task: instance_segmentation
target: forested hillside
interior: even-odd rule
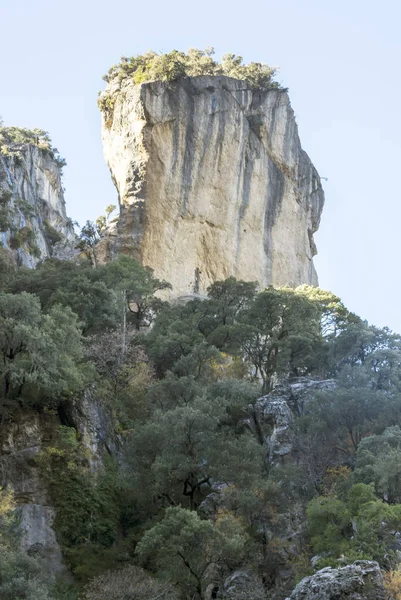
[[[349,311],[335,295],[313,287],[257,289],[256,284],[230,279],[212,284],[205,299],[167,305],[157,294],[169,285],[125,255],[105,266],[95,266],[81,257],[76,263],[47,259],[34,270],[16,268],[1,254],[0,276],[1,426],[18,421],[27,410],[44,415],[65,415],[36,460],[56,510],[54,528],[70,575],[51,579],[39,551],[26,554],[18,549],[18,512],[11,487],[2,489],[0,509],[0,597],[6,600],[22,599],[149,600],[158,598],[191,599],[221,598],[246,599],[285,598],[301,578],[325,566],[342,566],[364,559],[379,561],[393,599],[399,598],[401,506],[401,337],[388,330],[371,326]],[[102,404],[115,445],[104,451],[101,465],[93,469],[93,458],[82,434],[65,416],[89,394]]]

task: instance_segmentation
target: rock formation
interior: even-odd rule
[[[10,252],[19,265],[31,268],[35,266],[39,260],[52,256],[59,258],[70,258],[74,251],[75,236],[71,220],[67,218],[61,176],[61,169],[51,152],[34,144],[20,144],[14,143],[1,147],[0,158],[0,239],[2,247]]]
[[[153,267],[156,276],[172,283],[174,297],[205,292],[211,282],[232,276],[249,281],[258,281],[261,286],[318,284],[312,258],[316,251],[313,236],[318,227],[324,199],[319,175],[301,146],[294,114],[286,91],[253,89],[248,83],[225,76],[198,76],[169,83],[158,81],[135,85],[131,80],[113,80],[101,96],[103,103],[103,132],[104,154],[119,194],[120,220],[112,226],[100,247],[101,259],[106,260],[121,252],[137,255],[143,265]]]
[[[2,422],[0,429],[0,488],[4,486],[11,487],[21,516],[21,547],[29,553],[35,553],[45,558],[50,572],[54,574],[65,571],[62,554],[53,526],[56,512],[49,494],[47,484],[41,473],[39,457],[46,448],[54,444],[60,425],[72,426],[77,430],[82,445],[86,452],[86,459],[91,471],[95,473],[102,468],[104,451],[109,451],[118,457],[118,439],[112,433],[112,418],[97,399],[88,392],[74,403],[65,404],[58,411],[40,412],[33,410],[20,411],[14,417]]]
[[[369,561],[357,561],[352,564],[336,569],[328,567],[319,571],[312,576],[304,578],[296,587],[288,600],[385,600],[387,595],[383,585],[383,581],[380,569],[377,562]]]
[[[274,387],[271,393],[258,399],[254,406],[249,407],[250,417],[247,422],[250,428],[258,437],[261,443],[266,446],[268,462],[272,465],[280,466],[291,453],[294,439],[294,433],[292,427],[295,416],[301,416],[308,401],[313,397],[314,393],[324,390],[329,390],[335,388],[335,381],[331,379],[319,381],[306,377],[301,377],[288,381],[282,382]]]

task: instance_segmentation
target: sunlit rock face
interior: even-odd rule
[[[64,259],[71,258],[74,253],[75,238],[72,222],[67,218],[61,176],[61,169],[57,162],[49,152],[32,144],[12,144],[8,147],[2,147],[0,154],[0,207],[3,217],[0,222],[0,238],[1,246],[12,255],[18,265],[33,268],[39,261],[52,256]],[[4,224],[8,218],[10,222],[10,228]]]
[[[323,569],[311,576],[303,579],[296,587],[288,600],[385,600],[388,596],[384,587],[381,571],[378,563],[373,561],[365,561],[359,560],[350,565],[336,569],[329,567]]]
[[[104,93],[113,98],[113,108],[103,115],[103,134],[104,154],[119,194],[120,214],[118,223],[112,227],[99,248],[103,260],[108,260],[121,251],[138,257],[144,265],[152,267],[158,277],[171,282],[174,297],[204,292],[212,282],[234,276],[239,279],[258,282],[263,287],[269,284],[282,285],[318,284],[312,258],[316,251],[312,236],[318,227],[324,199],[319,175],[301,146],[294,114],[286,91],[253,89],[245,82],[223,76],[201,76],[170,83],[157,81],[136,85],[129,81],[110,84]]]

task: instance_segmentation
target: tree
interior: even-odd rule
[[[117,327],[120,321],[121,313],[117,293],[106,284],[106,271],[102,268],[94,269],[87,263],[77,263],[53,259],[48,259],[39,264],[36,269],[19,269],[8,281],[7,291],[15,294],[25,291],[38,296],[40,300],[43,311],[47,312],[56,304],[68,307],[78,315],[82,330],[84,335],[91,335]]]
[[[46,314],[42,313],[39,301],[34,295],[23,292],[19,295],[0,293],[0,354],[2,358],[0,372],[2,410],[5,411],[15,406],[28,405],[36,406],[50,404],[57,404],[60,400],[83,387],[85,379],[81,364],[83,353],[81,337],[76,315],[70,310],[56,305]]]
[[[205,583],[207,574],[214,566],[223,574],[241,564],[245,553],[248,540],[248,536],[239,522],[230,515],[225,515],[213,526],[210,521],[200,519],[196,513],[179,507],[171,507],[166,510],[164,519],[146,532],[136,548],[136,553],[143,564],[148,564],[153,566],[159,574],[166,577],[171,581],[177,582],[182,590],[201,599],[205,598]]]
[[[111,214],[115,211],[117,207],[114,205],[108,205],[105,210],[105,214],[98,217],[95,222],[97,229],[98,234],[100,235],[104,232],[108,225],[110,220]]]
[[[363,439],[359,445],[356,459],[355,476],[356,481],[361,481],[367,484],[373,482],[378,496],[384,501],[390,504],[397,504],[401,503],[401,430],[397,425],[386,429],[382,434],[370,436]]]
[[[145,401],[145,392],[153,381],[154,376],[153,369],[144,348],[139,342],[137,332],[128,331],[126,341],[126,347],[123,352],[122,344],[123,334],[119,331],[111,331],[106,333],[92,336],[87,338],[86,351],[89,359],[95,367],[98,374],[99,386],[103,400],[109,403],[118,416],[121,426],[130,426],[135,419],[148,414],[149,410]]]
[[[308,522],[313,552],[318,553],[334,552],[337,557],[344,552],[347,546],[347,542],[350,538],[352,533],[351,516],[345,503],[336,498],[328,497],[317,497],[310,501],[308,505],[307,512]]]
[[[243,485],[261,475],[263,468],[263,450],[248,430],[237,436],[229,423],[224,425],[224,419],[227,414],[225,407],[229,403],[223,397],[217,402],[200,397],[193,400],[190,404],[179,406],[167,411],[156,411],[153,415],[132,437],[130,444],[130,462],[153,479],[148,484],[160,498],[171,504],[187,503],[191,510],[196,509],[200,502],[211,489],[212,479],[229,484]]]
[[[328,558],[319,563],[320,567],[329,564],[336,565],[339,557],[344,556],[351,562],[357,559],[376,560],[387,568],[393,568],[398,561],[395,549],[395,533],[401,527],[401,504],[391,506],[377,499],[372,486],[359,483],[351,487],[347,496],[342,500],[332,496],[321,496],[312,500],[308,505],[307,510],[308,524],[313,552],[322,554]]]
[[[242,313],[235,331],[234,336],[242,354],[254,369],[254,377],[262,379],[264,392],[270,391],[274,375],[305,375],[310,371],[313,364],[314,351],[320,340],[320,316],[316,306],[301,294],[288,288],[277,289],[270,287],[257,295],[250,308]]]
[[[77,248],[83,252],[91,262],[91,263],[95,268],[97,265],[97,260],[95,248],[100,240],[99,226],[97,224],[87,220],[85,224],[81,229],[78,238]]]

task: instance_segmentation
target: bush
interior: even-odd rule
[[[224,55],[221,63],[216,62],[212,57],[214,53],[213,47],[205,50],[191,49],[186,53],[175,50],[168,53],[158,53],[151,51],[144,54],[128,58],[123,56],[120,63],[110,68],[108,72],[103,78],[107,83],[116,79],[120,81],[130,78],[137,84],[153,80],[174,81],[184,77],[191,77],[203,75],[224,75],[246,81],[253,87],[257,89],[283,89],[278,82],[273,80],[277,70],[263,63],[253,62],[245,65],[241,56],[230,54]],[[113,110],[114,103],[111,96],[101,95],[99,105],[102,111]]]
[[[52,142],[49,133],[43,130],[37,128],[31,129],[16,127],[15,126],[9,127],[2,126],[0,121],[0,152],[4,155],[14,155],[19,156],[18,149],[12,146],[17,145],[23,145],[28,144],[36,146],[42,150],[46,151],[55,161],[60,170],[66,165],[65,159],[61,157],[57,149],[57,148],[52,147]]]
[[[4,190],[0,190],[0,231],[4,232],[10,229],[11,225],[11,211],[10,206],[11,196],[11,192]]]
[[[125,600],[129,598],[133,600],[152,600],[156,598],[160,600],[174,600],[175,596],[172,584],[163,584],[151,577],[141,568],[130,565],[118,571],[109,571],[93,579],[85,589],[84,600]]]
[[[63,239],[63,235],[58,231],[46,220],[45,222],[44,220],[44,231],[46,240],[50,247],[53,247],[56,243],[61,241]]]

